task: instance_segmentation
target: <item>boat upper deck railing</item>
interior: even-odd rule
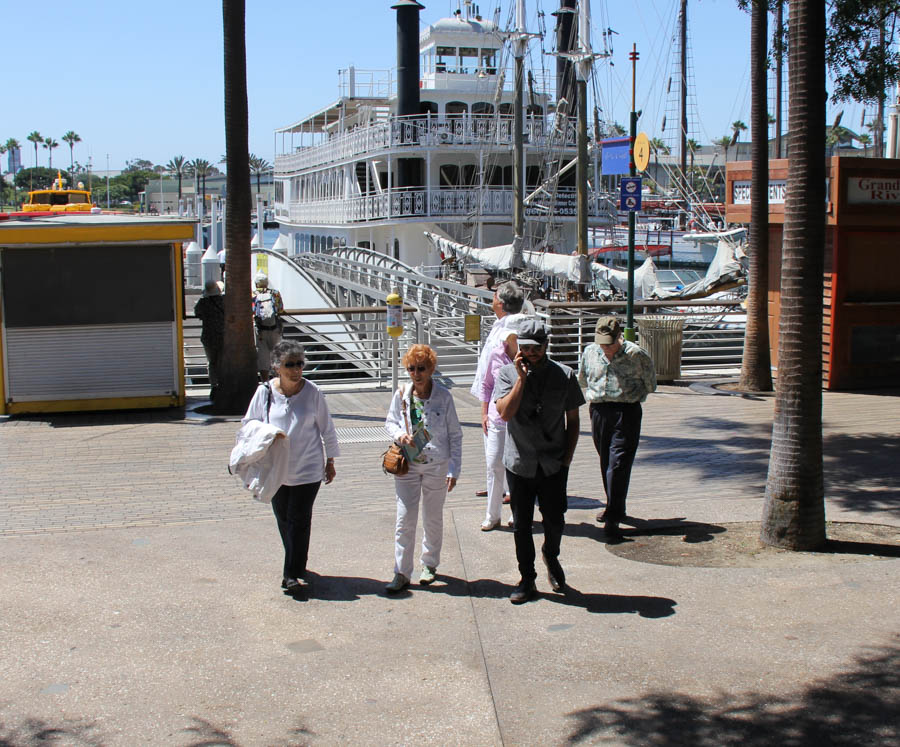
[[[456,116],[427,115],[393,116],[384,121],[377,121],[331,137],[322,143],[298,149],[294,152],[275,156],[275,175],[288,175],[305,169],[353,159],[385,151],[427,147],[448,148],[455,146],[506,149],[513,146],[513,117],[509,115],[485,114],[468,114]],[[548,119],[542,115],[527,116],[524,123],[526,148],[550,151],[551,147],[575,148],[576,143],[576,124],[573,118]]]

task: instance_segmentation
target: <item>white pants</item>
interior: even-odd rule
[[[421,557],[421,564],[435,568],[439,565],[443,531],[443,507],[447,492],[446,482],[448,463],[441,461],[423,465],[411,464],[407,475],[394,478],[397,501],[397,513],[395,539],[395,571],[411,579],[414,563],[413,559],[420,499],[422,506],[422,520],[424,532]]]
[[[506,480],[506,472],[502,461],[507,430],[505,423],[501,424],[496,424],[488,422],[488,433],[483,435],[486,466],[487,504],[486,518],[488,522],[494,523],[500,520],[503,495],[507,491]]]

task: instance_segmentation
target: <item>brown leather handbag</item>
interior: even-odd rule
[[[383,454],[383,461],[382,465],[384,473],[398,476],[406,475],[409,470],[409,462],[402,447],[396,443],[392,443],[388,449]],[[407,415],[407,405],[405,397],[401,402],[407,433],[410,430]],[[412,385],[410,385],[410,402],[412,398]]]

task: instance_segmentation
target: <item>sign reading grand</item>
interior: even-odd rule
[[[847,199],[849,204],[868,204],[895,205],[900,204],[900,178],[866,177],[848,177]]]

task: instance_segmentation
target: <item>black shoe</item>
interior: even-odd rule
[[[522,604],[536,597],[537,591],[533,580],[527,581],[521,580],[510,596],[510,602],[514,604]]]
[[[608,541],[616,542],[622,540],[623,536],[618,522],[608,521],[604,525],[604,532]]]
[[[599,512],[596,516],[596,520],[598,523],[602,523],[606,522],[606,510],[604,509],[603,511]]]
[[[547,569],[547,576],[549,584],[554,592],[558,592],[562,591],[566,584],[564,571],[561,566],[557,558],[549,558],[542,553],[542,559]]]
[[[306,579],[301,577],[299,578],[283,578],[281,585],[286,594],[294,594],[304,592],[308,590],[310,586],[309,581]]]

